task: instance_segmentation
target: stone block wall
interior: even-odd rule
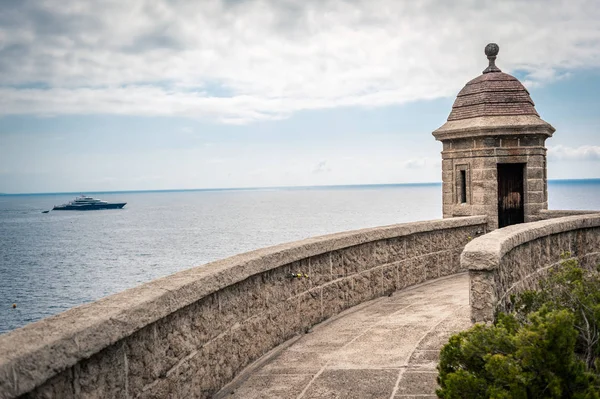
[[[469,243],[461,256],[461,268],[469,270],[470,282],[471,319],[475,322],[486,322],[493,321],[496,310],[502,310],[509,304],[511,294],[537,288],[540,278],[546,275],[548,271],[560,265],[561,255],[567,253],[578,260],[583,267],[592,268],[600,264],[600,212],[595,214],[572,216],[510,226],[492,232]]]
[[[540,212],[532,217],[532,221],[546,220],[551,219],[569,216],[582,215],[597,213],[599,211],[587,210],[549,210],[545,209],[540,211]]]
[[[460,255],[467,242],[486,231],[486,217],[477,216],[397,225],[324,236],[258,250],[184,271],[71,310],[0,336],[0,398],[204,398],[209,397],[230,381],[246,366],[276,346],[350,307],[408,286],[462,271]],[[295,273],[305,274],[309,277],[291,277]]]
[[[487,215],[489,230],[498,229],[498,197],[497,164],[502,163],[520,163],[525,164],[524,186],[525,222],[534,221],[537,213],[548,207],[546,168],[546,150],[544,146],[545,137],[538,135],[525,136],[511,135],[505,136],[499,135],[462,138],[445,140],[442,155],[443,217],[447,218],[460,216]],[[461,203],[459,182],[461,170],[465,170],[466,180],[467,199],[465,203]]]

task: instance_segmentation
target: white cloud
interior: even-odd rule
[[[482,49],[488,41],[497,41],[501,48],[497,63],[504,71],[523,70],[528,84],[535,85],[566,77],[575,68],[600,67],[600,7],[595,0],[463,1],[328,0],[320,1],[265,0],[221,1],[73,1],[48,0],[5,2],[0,17],[0,114],[31,114],[42,115],[102,113],[136,115],[169,115],[203,118],[241,124],[259,120],[284,118],[299,110],[351,106],[372,107],[454,95],[464,83],[486,67]]]
[[[405,161],[403,166],[408,169],[419,169],[424,167],[428,164],[425,158],[420,158],[418,159],[410,159],[406,161]]]
[[[211,159],[206,159],[205,162],[207,164],[226,164],[226,163],[234,161],[234,159],[232,158],[209,158]]]
[[[600,146],[586,145],[574,148],[562,145],[548,147],[548,158],[556,160],[572,160],[579,161],[600,160]]]
[[[325,161],[320,161],[313,170],[313,173],[326,173],[331,172],[332,168],[328,165],[328,161],[324,160]]]
[[[441,163],[439,158],[424,157],[420,157],[418,158],[412,158],[407,160],[402,163],[402,167],[406,169],[422,169],[426,168],[431,169],[441,169]]]

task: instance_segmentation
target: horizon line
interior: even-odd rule
[[[46,195],[67,195],[88,193],[91,194],[115,194],[138,193],[182,192],[222,191],[247,191],[270,190],[276,189],[281,190],[308,189],[324,189],[347,188],[356,188],[410,186],[426,186],[441,185],[443,182],[418,182],[414,183],[394,183],[372,184],[356,184],[334,185],[319,185],[297,186],[273,186],[251,187],[216,188],[170,189],[155,189],[133,190],[112,190],[108,191],[104,190],[84,191],[45,192],[17,193],[4,193],[0,192],[0,196]],[[600,181],[600,178],[589,178],[585,179],[548,179],[548,182],[566,183],[571,182],[583,182]]]

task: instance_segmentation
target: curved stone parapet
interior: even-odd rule
[[[600,261],[600,213],[572,216],[510,226],[494,231],[469,243],[465,248],[461,257],[461,268],[470,270],[470,287],[471,319],[475,322],[493,322],[495,310],[505,308],[509,301],[510,295],[529,289],[535,289],[540,278],[552,268],[560,265],[562,255],[577,258],[582,266],[589,268],[597,266]]]
[[[487,223],[485,215],[403,224],[334,234],[257,250],[187,270],[73,309],[0,336],[0,399],[22,397],[32,398],[123,398],[208,397],[228,382],[244,367],[279,344],[349,307],[412,285],[461,271],[460,254],[467,243],[476,235],[484,233]]]
[[[598,211],[588,210],[544,210],[540,210],[540,211],[531,217],[532,221],[546,220],[556,218],[571,216],[583,215],[590,214],[598,213]]]

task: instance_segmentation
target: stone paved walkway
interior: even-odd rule
[[[312,332],[302,336],[290,345],[279,347],[241,375],[239,379],[221,392],[217,397],[246,399],[263,398],[299,399],[320,398],[358,398],[363,399],[386,398],[435,398],[437,372],[435,367],[439,358],[439,350],[451,334],[468,328],[471,324],[469,318],[469,281],[467,273],[433,281],[357,306],[315,327]]]

